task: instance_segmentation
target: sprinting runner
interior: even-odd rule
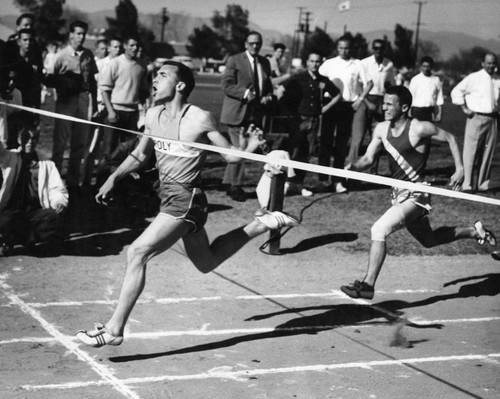
[[[450,184],[454,189],[458,189],[463,180],[463,167],[458,146],[454,136],[430,123],[408,118],[408,114],[412,101],[411,93],[403,86],[392,86],[386,91],[383,104],[385,121],[378,124],[374,131],[373,138],[363,157],[353,164],[346,167],[351,170],[363,171],[372,165],[378,152],[383,146],[389,154],[390,170],[393,178],[424,184],[421,174],[425,169],[431,139],[448,143],[454,160],[456,172],[451,176]],[[431,209],[429,193],[415,192],[405,189],[392,188],[392,206],[375,223],[371,229],[372,241],[366,274],[361,281],[356,280],[352,285],[342,286],[341,290],[351,297],[372,299],[374,295],[374,287],[386,255],[386,238],[396,231],[405,227],[423,246],[428,248],[466,238],[476,239],[481,244],[487,242],[491,245],[496,245],[496,239],[492,232],[486,229],[481,221],[476,221],[472,227],[440,227],[436,229],[431,228],[428,216]]]
[[[269,230],[299,224],[297,220],[281,212],[270,212],[260,208],[255,214],[255,218],[245,226],[237,228],[217,238],[210,244],[204,227],[207,217],[207,199],[200,186],[201,180],[200,174],[207,152],[173,142],[167,142],[144,136],[135,149],[101,187],[95,199],[100,203],[106,203],[116,183],[145,163],[154,150],[156,154],[160,180],[160,212],[148,227],[131,245],[127,252],[127,267],[118,302],[113,314],[105,325],[99,325],[92,331],[82,330],[77,333],[78,340],[89,346],[119,345],[123,342],[124,327],[133,308],[145,285],[146,265],[151,258],[163,252],[182,238],[187,256],[202,273],[209,273],[234,254],[253,238]],[[146,134],[187,142],[210,143],[225,148],[231,148],[230,144],[217,130],[215,121],[211,114],[187,102],[188,97],[195,85],[193,72],[181,63],[167,62],[159,71],[153,82],[153,95],[156,106],[148,110],[146,117]],[[241,137],[239,150],[253,152],[263,143],[261,130],[250,125],[247,138]],[[240,162],[240,157],[223,155],[227,162]]]

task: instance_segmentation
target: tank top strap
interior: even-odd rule
[[[183,116],[184,117],[191,105],[192,104],[186,103],[188,104],[185,104],[180,114],[177,125],[176,138],[178,140],[180,140],[180,127]]]

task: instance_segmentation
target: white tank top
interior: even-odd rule
[[[155,143],[156,163],[160,179],[164,183],[174,183],[199,185],[201,181],[200,173],[206,157],[206,151],[201,150],[178,143],[158,141],[152,138]],[[163,107],[156,107],[151,110],[153,114],[151,117],[150,134],[154,136],[178,140],[180,136],[181,123],[191,104],[186,104],[172,125],[171,130],[164,126],[160,126],[160,117]]]

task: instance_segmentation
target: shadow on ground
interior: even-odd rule
[[[413,302],[397,300],[390,300],[368,305],[348,304],[287,308],[281,311],[251,317],[244,321],[256,321],[288,314],[294,314],[299,316],[275,327],[273,331],[246,335],[168,351],[122,356],[110,357],[109,361],[117,363],[143,360],[175,355],[207,351],[230,347],[245,342],[307,334],[316,334],[320,332],[334,329],[338,327],[362,325],[390,325],[402,322],[405,309],[426,306],[440,301],[481,296],[494,296],[500,294],[500,274],[494,273],[480,276],[472,276],[468,278],[454,281],[444,284],[447,286],[473,280],[481,280],[470,284],[461,286],[457,292],[444,295],[439,295]],[[411,322],[406,322],[407,326],[415,328],[443,328],[442,324],[419,324]],[[303,314],[310,311],[322,311],[322,313],[309,316]],[[394,317],[390,316],[382,310],[387,310],[393,313]],[[409,342],[414,345],[425,341]]]
[[[62,256],[91,256],[96,257],[120,254],[124,247],[132,243],[145,229],[158,212],[159,205],[157,199],[144,196],[136,198],[125,206],[112,205],[107,207],[97,204],[93,196],[83,195],[71,204],[65,216],[65,233],[68,239],[62,241],[39,243],[33,247],[15,246],[8,256],[18,256],[23,255],[47,258]],[[230,206],[212,203],[208,205],[208,213],[224,211],[233,208]]]

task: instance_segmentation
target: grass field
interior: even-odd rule
[[[422,249],[406,231],[396,232],[388,241],[389,251],[373,301],[349,298],[338,289],[364,273],[370,240],[370,226],[388,205],[388,188],[358,183],[345,195],[286,196],[284,209],[302,217],[302,224],[288,231],[281,239],[281,256],[270,256],[260,249],[267,236],[255,238],[213,273],[200,274],[177,246],[149,261],[147,284],[127,324],[124,343],[120,347],[88,348],[76,342],[75,331],[109,319],[118,298],[128,246],[143,230],[153,214],[140,203],[125,209],[99,207],[91,197],[79,197],[69,214],[70,239],[59,247],[37,247],[34,253],[18,246],[9,258],[0,258],[0,399],[70,398],[185,399],[367,399],[384,398],[497,399],[500,391],[500,319],[499,308],[500,281],[499,264],[487,254],[492,248],[481,247],[473,240],[465,240],[432,249]],[[235,202],[218,189],[225,165],[218,154],[210,155],[203,175],[210,208],[207,229],[210,240],[249,221],[259,206],[254,194],[245,203]],[[495,206],[434,196],[433,224],[470,224],[480,217],[494,230],[500,233],[500,213]],[[436,185],[445,185],[453,164],[445,145],[433,147],[428,171]],[[218,113],[221,97],[216,86],[200,86],[191,100]],[[443,125],[460,137],[463,131],[463,116],[447,103]],[[249,161],[247,191],[253,193],[263,165]],[[51,134],[47,128],[41,140],[41,153],[50,157]],[[497,188],[500,169],[498,150],[493,171]],[[498,188],[484,195],[499,198]],[[317,177],[309,174],[307,182],[314,186]],[[208,76],[199,81],[210,84]]]
[[[358,239],[343,246],[344,251],[368,251],[370,239],[370,227],[376,219],[389,206],[389,193],[387,187],[350,181],[351,192],[347,195],[332,195],[320,200],[305,213],[305,217],[323,225],[322,215],[328,215],[327,224],[337,224],[340,220],[347,219],[359,234]],[[492,229],[500,232],[500,213],[495,206],[437,196],[433,196],[433,208],[432,219],[434,225],[471,225],[476,219],[482,219]],[[486,249],[480,248],[474,242],[462,241],[431,249],[424,249],[406,231],[396,233],[392,238],[389,245],[391,254],[396,255],[412,254],[447,255],[479,253],[485,253]],[[220,87],[220,77],[211,75],[197,75],[197,85],[190,99],[192,103],[210,111],[218,120],[220,113],[223,95]],[[434,185],[444,187],[454,170],[452,158],[447,144],[433,144],[427,167],[428,180]],[[459,108],[446,101],[443,113],[443,120],[439,126],[453,133],[457,137],[461,149],[463,143],[463,134],[465,123],[465,117]],[[224,172],[225,164],[220,156],[216,153],[210,154],[203,174],[205,187],[209,193],[217,189]],[[248,162],[246,191],[253,192],[262,172],[262,165],[255,162]],[[497,148],[492,175],[494,189],[484,195],[500,199],[500,148]],[[294,196],[286,198],[286,207],[298,213],[309,203],[323,197],[317,195],[311,199]],[[51,131],[49,126],[42,135],[39,149],[44,156],[50,156],[51,146]],[[314,187],[317,183],[317,175],[309,173],[306,178],[306,185]],[[388,175],[387,159],[381,158],[380,173]],[[318,161],[313,157],[313,164]]]

